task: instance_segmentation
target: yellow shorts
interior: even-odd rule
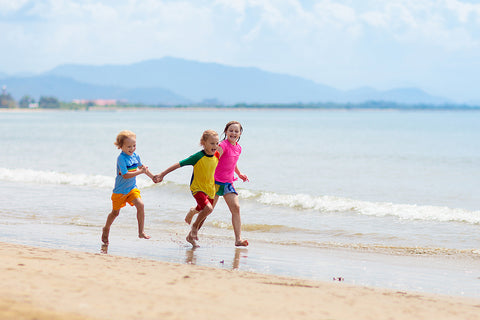
[[[113,193],[111,197],[112,202],[113,210],[119,210],[123,207],[125,207],[127,202],[132,206],[134,205],[133,201],[137,198],[141,198],[140,191],[139,189],[135,188],[134,188],[127,194],[123,194]]]

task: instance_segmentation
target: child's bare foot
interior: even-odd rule
[[[200,240],[198,238],[198,229],[196,229],[193,227],[192,226],[190,233],[192,238],[196,240]]]
[[[148,235],[147,235],[143,232],[139,234],[139,238],[148,239],[152,238]]]
[[[197,243],[196,243],[195,239],[192,235],[192,232],[191,232],[187,235],[186,240],[186,241],[190,243],[194,248],[198,247]]]
[[[109,228],[103,227],[102,232],[102,236],[101,238],[103,243],[107,245],[109,244],[109,239],[108,241],[109,235]]]
[[[191,222],[195,214],[198,214],[199,210],[198,212],[195,207],[191,207],[185,218],[185,222],[188,224],[191,224]]]
[[[102,244],[101,248],[101,252],[104,254],[108,254],[108,244]]]
[[[243,246],[245,247],[249,245],[248,240],[240,240],[235,242],[235,246]]]

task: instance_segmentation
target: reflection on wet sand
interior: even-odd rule
[[[234,255],[232,262],[232,270],[235,270],[239,268],[241,259],[245,259],[248,258],[248,248],[235,248]],[[194,247],[190,247],[185,252],[185,263],[190,264],[197,265],[197,257],[196,250],[199,248]],[[108,254],[108,244],[102,244],[100,250],[101,254]],[[221,260],[218,262],[224,265],[229,260]]]
[[[234,257],[233,256],[232,266],[232,270],[234,270],[238,269],[240,264],[240,260],[243,259],[248,258],[248,249],[244,248],[235,248]],[[190,248],[186,250],[186,254],[185,263],[188,264],[196,264],[197,258],[195,252],[197,248]],[[225,264],[225,260],[222,260],[218,262],[222,263],[220,264]]]
[[[195,251],[197,248],[195,247],[193,247],[186,250],[186,256],[185,263],[188,264],[196,264],[196,260]]]
[[[234,270],[239,268],[240,260],[240,258],[248,258],[248,249],[244,248],[236,248],[235,250],[235,254],[232,267]]]

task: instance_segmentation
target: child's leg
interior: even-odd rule
[[[139,237],[139,238],[150,239],[150,236],[146,235],[144,231],[144,217],[145,219],[144,210],[144,204],[142,199],[140,198],[136,198],[132,201],[137,210],[138,231]]]
[[[198,247],[198,246],[195,239],[192,235],[191,232],[189,232],[186,238],[186,241],[190,243],[194,248]]]
[[[187,237],[187,241],[189,242],[195,247],[197,246],[195,240],[198,240],[198,231],[201,226],[209,214],[213,211],[213,207],[212,204],[208,203],[198,214],[198,215],[195,221],[192,225],[191,230]]]
[[[223,196],[226,202],[232,215],[232,223],[234,231],[235,237],[235,246],[248,246],[248,240],[241,240],[241,224],[240,207],[238,197],[238,195],[234,193],[228,193]]]
[[[191,221],[196,214],[198,214],[199,211],[196,210],[196,207],[191,207],[185,218],[186,219],[184,219],[187,224],[191,224]]]
[[[217,195],[215,195],[215,197],[213,201],[212,208],[212,212],[215,207],[219,199],[219,196]],[[199,225],[198,230],[200,230],[203,225],[203,224],[205,220],[204,218]]]
[[[191,207],[185,218],[185,222],[188,224],[191,224],[191,222],[194,216],[200,212],[195,208],[197,207]],[[217,195],[216,194],[214,200],[213,205],[213,209],[218,201],[219,197],[218,195]],[[202,222],[199,227],[198,230],[200,229],[203,224],[203,222]]]
[[[112,210],[110,214],[107,217],[106,223],[102,231],[102,242],[106,244],[110,243],[109,242],[108,237],[109,239],[109,231],[111,226],[116,218],[118,217],[120,210]]]
[[[214,209],[219,199],[219,195],[216,194],[214,198],[213,205],[213,207]]]

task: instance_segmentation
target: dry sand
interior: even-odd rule
[[[321,282],[227,270],[184,264],[180,264],[100,254],[31,247],[0,242],[0,319],[54,319],[205,319],[353,319],[357,320],[366,319],[480,319],[480,299],[411,293],[347,285],[341,282]]]

